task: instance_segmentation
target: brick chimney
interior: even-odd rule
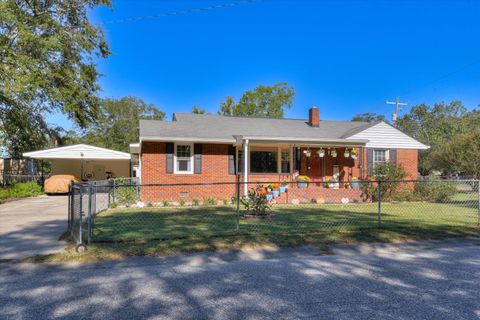
[[[319,109],[315,106],[313,106],[313,107],[309,109],[309,125],[313,127],[318,127],[319,125],[320,120]]]

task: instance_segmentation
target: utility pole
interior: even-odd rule
[[[397,123],[399,110],[399,106],[406,106],[409,104],[400,102],[400,98],[398,97],[397,96],[395,102],[392,102],[387,100],[386,103],[387,104],[391,105],[395,105],[395,112],[396,113],[392,114],[392,119],[394,122],[394,127],[397,127]]]

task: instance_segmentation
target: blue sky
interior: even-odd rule
[[[235,0],[211,1],[113,0],[113,9],[106,8],[96,9],[90,14],[93,21],[103,26],[113,54],[107,59],[98,61],[99,71],[105,75],[101,78],[102,96],[117,98],[129,95],[137,96],[166,112],[169,120],[174,111],[190,112],[192,105],[197,105],[213,113],[217,111],[220,101],[230,94],[238,99],[243,92],[258,85],[286,81],[296,89],[294,107],[286,112],[287,117],[306,118],[309,106],[318,105],[323,119],[349,120],[356,113],[375,112],[390,116],[394,107],[385,105],[386,98],[392,100],[398,95],[411,106],[423,102],[431,103],[456,99],[462,100],[468,108],[480,105],[480,1],[347,0],[329,1],[285,1],[265,0],[197,12],[128,21],[123,19],[177,12],[187,9],[205,8],[212,5],[237,3]],[[71,124],[63,115],[50,116],[49,121],[70,128]]]

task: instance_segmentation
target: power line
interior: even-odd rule
[[[103,22],[103,24],[117,24],[135,22],[156,19],[166,17],[170,17],[204,12],[213,10],[229,8],[240,6],[246,4],[253,4],[262,0],[243,0],[239,1],[221,4],[207,6],[203,7],[193,8],[184,9],[170,12],[160,13],[151,15],[131,17],[119,19],[111,20]]]
[[[397,125],[398,116],[399,110],[399,106],[406,106],[409,104],[400,102],[400,98],[398,97],[395,98],[397,99],[393,102],[387,100],[386,103],[387,104],[391,105],[395,105],[395,112],[392,116],[392,120],[394,121],[394,127],[398,126]]]

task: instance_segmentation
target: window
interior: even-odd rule
[[[373,166],[375,167],[376,164],[380,164],[388,162],[388,158],[389,154],[388,155],[388,150],[374,150],[373,153]]]
[[[278,159],[278,153],[274,151],[251,151],[250,154],[251,159],[250,164],[250,172],[255,173],[277,173],[278,171],[277,163]]]
[[[193,173],[193,162],[192,149],[193,149],[191,144],[177,144],[175,148],[175,165],[174,172],[177,173]]]
[[[264,173],[269,174],[286,173],[290,173],[290,162],[291,160],[290,149],[286,148],[263,146],[251,146],[250,149],[248,163],[249,161],[249,173]],[[244,162],[243,149],[237,148],[237,172],[243,174],[244,168]]]
[[[288,149],[282,149],[281,152],[281,173],[290,173],[290,153]]]

